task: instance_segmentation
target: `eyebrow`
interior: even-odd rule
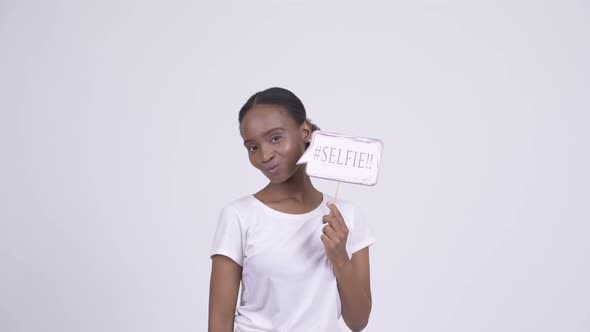
[[[265,136],[271,133],[271,132],[281,130],[279,131],[284,131],[285,129],[281,127],[275,127],[265,132],[262,136]],[[244,140],[244,145],[252,141],[253,140]]]

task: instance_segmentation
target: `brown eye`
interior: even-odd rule
[[[248,146],[248,151],[251,152],[255,152],[257,148],[255,147],[257,146],[250,146],[249,148]]]
[[[277,142],[283,137],[281,136],[275,136],[271,138],[271,142]]]

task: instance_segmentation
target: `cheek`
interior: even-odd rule
[[[291,157],[297,149],[296,150],[296,145],[293,140],[289,140],[282,143],[279,148],[280,151],[283,156],[287,156]]]
[[[290,142],[286,143],[285,144],[283,151],[283,156],[287,157],[289,159],[294,163],[296,163],[302,155],[304,151],[304,147],[301,143],[301,147],[296,141],[291,140]]]
[[[256,160],[253,154],[252,154],[248,152],[248,157],[249,161],[251,164],[252,165],[256,167]]]

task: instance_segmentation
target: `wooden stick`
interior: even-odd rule
[[[340,184],[340,181],[337,182],[336,192],[334,196],[334,200],[333,204],[336,204],[338,196]]]

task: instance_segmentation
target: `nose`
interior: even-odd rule
[[[260,147],[261,150],[260,153],[262,160],[263,163],[266,163],[273,159],[273,158],[275,154],[272,148],[264,148]]]

